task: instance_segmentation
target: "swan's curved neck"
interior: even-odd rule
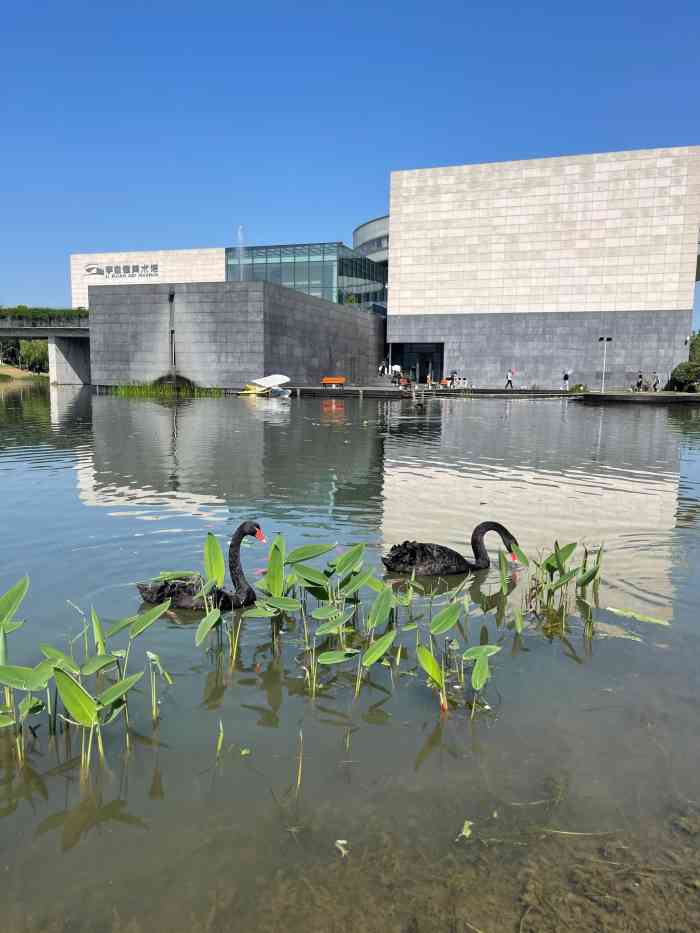
[[[251,588],[244,574],[240,557],[240,549],[242,541],[245,535],[240,526],[234,533],[231,540],[229,548],[229,568],[232,581],[236,592]]]
[[[471,540],[471,545],[475,559],[474,569],[487,569],[490,565],[490,560],[484,542],[485,535],[490,531],[496,532],[501,538],[506,548],[510,550],[511,544],[515,541],[513,537],[504,526],[496,522],[483,522],[475,527],[472,533]]]

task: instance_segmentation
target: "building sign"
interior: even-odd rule
[[[159,265],[155,263],[126,263],[113,265],[91,264],[85,265],[85,276],[100,276],[107,280],[132,281],[142,281],[159,277]]]

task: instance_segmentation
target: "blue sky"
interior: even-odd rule
[[[68,305],[68,254],[73,251],[231,245],[240,222],[250,243],[350,239],[354,225],[386,212],[390,169],[607,150],[699,143],[698,2],[663,4],[592,2],[579,9],[548,0],[533,5],[488,3],[275,3],[257,4],[156,2],[112,5],[45,2],[4,7],[0,47],[0,304]]]

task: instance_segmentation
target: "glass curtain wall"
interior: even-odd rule
[[[232,248],[226,250],[226,281],[270,281],[335,303],[386,306],[386,270],[340,243],[322,243],[318,244]]]

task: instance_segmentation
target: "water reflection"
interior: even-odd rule
[[[27,569],[32,579],[25,628],[11,636],[12,663],[33,663],[37,640],[65,646],[81,626],[66,597],[115,619],[137,607],[133,578],[198,561],[205,531],[211,527],[223,538],[250,512],[296,545],[320,538],[367,542],[371,561],[387,546],[406,537],[439,541],[465,551],[467,534],[478,521],[493,517],[513,528],[528,552],[576,538],[607,545],[600,602],[673,618],[671,628],[630,627],[598,612],[591,593],[573,621],[552,610],[518,634],[495,574],[468,580],[470,619],[456,635],[459,641],[501,643],[487,712],[471,723],[465,711],[442,718],[414,658],[415,632],[404,633],[406,656],[398,671],[376,666],[355,701],[353,671],[327,672],[315,703],[307,696],[303,672],[303,632],[289,618],[276,628],[260,618],[244,621],[237,661],[231,665],[226,645],[197,650],[187,617],[153,626],[146,647],[158,651],[176,684],[161,695],[161,722],[152,727],[146,697],[135,695],[129,754],[120,727],[106,734],[107,768],[81,783],[76,733],[51,740],[40,730],[19,769],[6,735],[0,734],[0,853],[6,866],[5,900],[22,920],[8,919],[9,930],[48,929],[60,912],[70,929],[133,929],[225,929],[234,911],[243,929],[278,929],[282,911],[290,929],[318,928],[329,876],[337,902],[371,904],[377,931],[398,924],[386,905],[405,904],[408,877],[431,911],[402,917],[400,929],[450,929],[443,898],[462,883],[462,900],[502,879],[517,886],[501,891],[493,909],[525,930],[537,929],[521,909],[521,868],[537,879],[571,866],[578,837],[566,837],[549,861],[543,858],[543,831],[606,832],[644,833],[670,847],[669,817],[688,821],[700,764],[697,724],[697,581],[700,424],[694,410],[601,411],[560,403],[434,401],[425,406],[325,399],[276,404],[224,399],[166,405],[63,390],[42,394],[0,390],[0,476],[12,535],[0,540],[0,592]],[[474,843],[455,842],[466,818],[474,823]],[[264,560],[261,548],[245,552],[246,569]],[[474,926],[490,930],[489,918],[469,913]],[[225,731],[223,751],[216,757],[219,720]],[[511,607],[517,599],[518,577],[509,580]],[[598,618],[593,639],[585,630],[591,613]],[[592,842],[582,857],[602,858]],[[333,845],[349,839],[347,858]],[[226,899],[213,886],[226,878]],[[379,877],[389,886],[375,897]]]

